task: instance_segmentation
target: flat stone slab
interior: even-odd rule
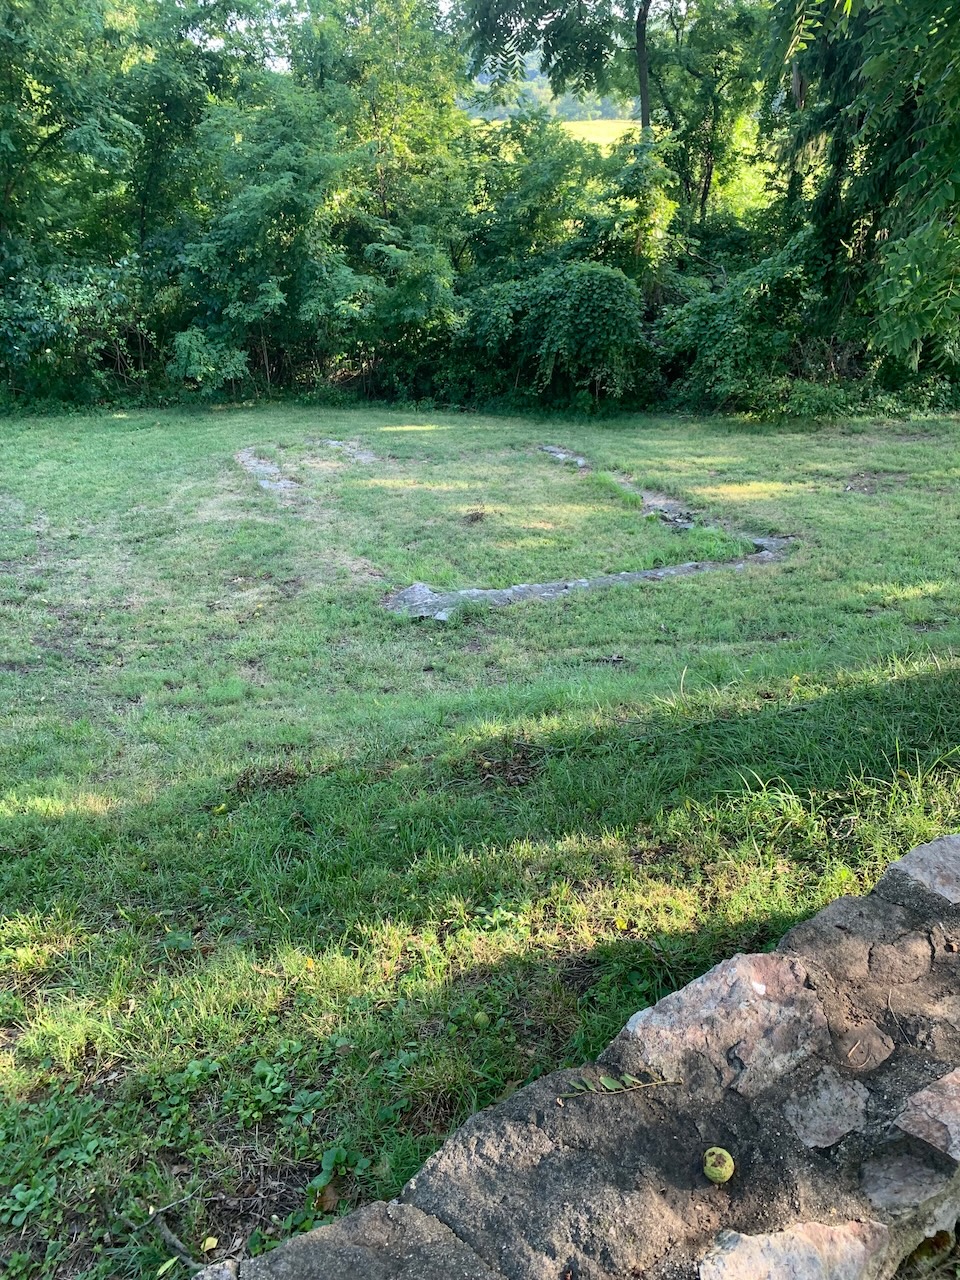
[[[883,1259],[889,1232],[881,1223],[868,1222],[848,1222],[835,1226],[818,1223],[803,1223],[781,1232],[752,1236],[726,1232],[699,1266],[700,1280],[869,1280],[879,1272],[878,1256]]]
[[[380,460],[374,452],[355,442],[330,439],[325,439],[321,443],[327,447],[343,453],[349,460],[365,464],[375,463]]]
[[[240,1264],[239,1280],[503,1280],[444,1225],[410,1205],[379,1202],[366,1206],[336,1222],[295,1238],[282,1248]]]
[[[545,445],[541,447],[541,452],[546,453],[561,462],[571,462],[575,464],[578,469],[585,469],[589,467],[586,458],[577,455],[571,451],[552,445]]]
[[[939,1170],[907,1153],[883,1153],[865,1162],[861,1172],[861,1189],[872,1207],[894,1217],[916,1212],[944,1193],[950,1184],[950,1178]]]
[[[784,1113],[791,1126],[805,1146],[811,1149],[829,1148],[849,1133],[865,1128],[869,1093],[858,1081],[844,1081],[833,1068],[827,1067],[817,1077],[811,1087],[798,1093],[785,1104]]]
[[[815,993],[808,984],[806,968],[795,958],[771,955],[739,955],[720,964],[682,990],[635,1014],[601,1060],[613,1055],[631,1071],[647,1070],[697,1090],[706,1101],[730,1089],[749,1099],[812,1056],[830,1051],[828,1023]]]
[[[898,877],[906,877],[922,888],[944,899],[954,906],[960,905],[960,835],[950,835],[919,846],[890,866],[877,887],[877,891],[882,894],[886,888],[894,887]]]
[[[235,456],[237,463],[256,480],[260,487],[270,492],[289,493],[297,491],[300,487],[294,480],[284,476],[280,466],[258,455],[253,448],[246,448],[239,451]]]
[[[753,565],[768,565],[782,558],[779,551],[765,549],[733,561],[697,561],[651,569],[540,583],[518,584],[503,588],[468,588],[438,593],[426,584],[415,583],[386,597],[383,603],[386,610],[411,617],[447,621],[454,610],[466,602],[479,602],[494,607],[502,607],[529,600],[557,600],[576,592],[665,580],[724,570],[742,571]]]
[[[930,1086],[911,1096],[895,1123],[900,1130],[915,1137],[960,1163],[960,1068],[942,1077]]]

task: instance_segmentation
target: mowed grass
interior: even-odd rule
[[[152,1277],[174,1256],[148,1218],[156,1207],[196,1260],[254,1251],[365,1200],[392,1195],[459,1121],[540,1073],[596,1054],[632,1013],[736,950],[770,946],[793,921],[840,893],[865,891],[890,861],[918,842],[960,827],[960,585],[960,455],[956,420],[786,430],[686,419],[623,418],[604,425],[287,407],[5,421],[0,459],[0,1219],[8,1277]],[[386,593],[420,579],[434,586],[502,585],[739,554],[741,532],[797,535],[783,563],[461,614],[445,625],[397,618],[380,607]],[[642,515],[609,475],[678,495],[725,529],[675,533]],[[249,446],[301,483],[290,493],[265,492],[233,459]],[[548,442],[587,455],[596,474],[582,475],[538,452]],[[358,463],[322,440],[361,444],[379,460]]]

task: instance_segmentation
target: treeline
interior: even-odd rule
[[[960,0],[643,0],[629,13],[593,0],[560,11],[536,0],[470,0],[464,11],[417,0],[0,0],[0,403],[235,396],[281,392],[378,396],[463,405],[682,405],[762,412],[830,413],[869,404],[950,406],[960,359]],[[638,96],[652,127],[634,129],[608,152],[578,142],[544,112],[526,107],[495,121],[497,91],[535,50],[555,91]]]

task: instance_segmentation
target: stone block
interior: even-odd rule
[[[905,877],[919,887],[944,899],[953,906],[960,906],[960,835],[949,835],[915,848],[888,868],[877,887],[877,892],[882,895],[888,890],[892,890],[891,897],[896,893],[896,884],[898,877]]]
[[[951,1180],[938,1170],[907,1153],[881,1153],[868,1161],[862,1167],[860,1179],[861,1190],[873,1208],[893,1216],[914,1214],[945,1191]]]
[[[503,1280],[443,1224],[409,1205],[375,1202],[334,1223],[296,1237],[281,1248],[242,1264],[239,1280]]]
[[[734,1232],[725,1232],[699,1266],[700,1280],[848,1280],[871,1280],[880,1273],[887,1251],[888,1231],[881,1223],[852,1221],[835,1226],[813,1223],[799,1224],[780,1232],[760,1235],[744,1235]]]
[[[830,1147],[852,1131],[860,1130],[866,1125],[866,1107],[869,1096],[868,1091],[858,1082],[845,1081],[831,1068],[824,1068],[808,1088],[798,1093],[784,1105],[784,1115],[805,1146],[814,1149]]]
[[[807,971],[796,958],[773,954],[740,955],[721,963],[683,989],[633,1016],[612,1046],[618,1062],[628,1063],[631,1070],[646,1069],[671,1079],[679,1079],[707,1100],[719,1098],[727,1088],[751,1099],[811,1056],[830,1051],[830,1041],[826,1018],[815,991],[807,984]]]
[[[912,1095],[895,1122],[900,1130],[920,1140],[960,1163],[960,1069],[956,1069],[942,1077],[930,1086]]]

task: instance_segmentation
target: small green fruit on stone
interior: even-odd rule
[[[712,1147],[704,1154],[703,1170],[706,1177],[715,1184],[723,1184],[730,1180],[735,1170],[734,1160],[727,1150],[717,1147]]]
[[[490,1024],[490,1018],[484,1011],[479,1011],[473,1015],[473,1025],[478,1029],[482,1030],[487,1028]]]

